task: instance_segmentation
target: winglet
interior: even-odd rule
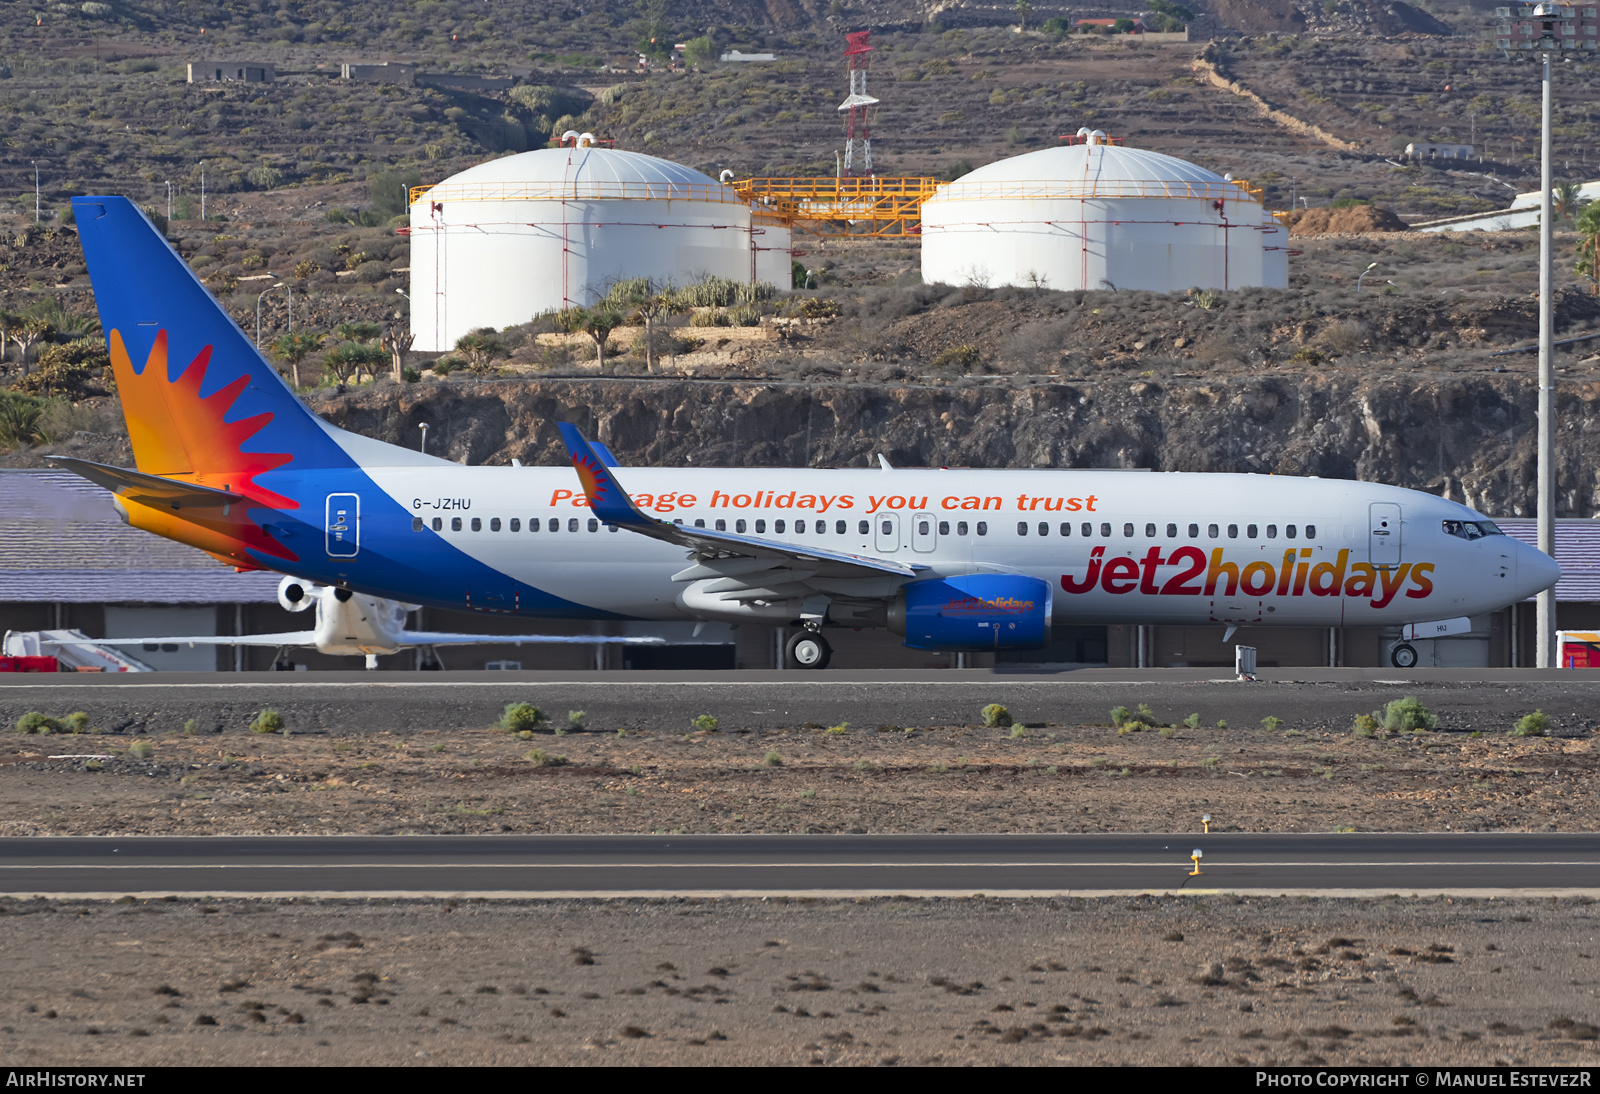
[[[588,504],[595,516],[605,523],[634,528],[658,523],[638,509],[617,481],[606,463],[575,427],[569,423],[557,423],[583,487]]]

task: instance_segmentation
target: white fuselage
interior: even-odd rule
[[[1465,539],[1446,532],[1447,522],[1484,520],[1465,506],[1417,492],[1361,482],[1248,475],[1059,470],[615,469],[639,507],[652,516],[789,543],[925,565],[927,577],[992,572],[1032,575],[1051,584],[1055,620],[1093,622],[1343,625],[1396,624],[1475,614],[1505,606],[1548,586],[1558,572],[1549,558],[1501,534]],[[600,614],[649,619],[716,617],[684,603],[685,549],[601,524],[590,515],[578,478],[569,467],[462,468],[438,466],[363,469],[413,520],[403,528],[361,521],[361,549],[384,551],[384,538],[434,536],[495,571]],[[840,601],[886,598],[904,578],[845,580],[824,592]]]

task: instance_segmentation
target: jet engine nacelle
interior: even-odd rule
[[[969,651],[1042,648],[1050,641],[1052,590],[1049,584],[1039,579],[1009,574],[975,574],[914,582],[900,588],[888,609],[888,626],[892,633],[903,636],[907,647],[951,651]]]
[[[314,583],[295,578],[291,576],[285,576],[278,586],[277,597],[279,604],[286,610],[292,612],[304,611],[314,606],[322,589]]]

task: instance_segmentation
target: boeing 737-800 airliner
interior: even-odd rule
[[[1361,482],[1246,475],[1033,470],[623,468],[570,425],[560,425],[573,467],[467,467],[340,430],[310,413],[134,205],[120,197],[87,197],[73,203],[139,470],[61,461],[113,489],[129,524],[195,546],[240,569],[271,569],[310,583],[397,602],[534,617],[755,622],[796,625],[790,663],[819,668],[828,662],[827,626],[886,627],[912,647],[941,650],[1022,649],[1046,645],[1053,622],[1319,626],[1401,625],[1475,615],[1518,601],[1550,586],[1560,574],[1551,558],[1502,534],[1482,514],[1431,495]]]

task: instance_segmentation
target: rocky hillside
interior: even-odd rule
[[[383,386],[324,402],[319,409],[341,426],[399,444],[415,444],[420,423],[430,423],[430,448],[469,463],[564,463],[556,422],[570,420],[603,441],[627,464],[717,466],[864,466],[881,451],[896,465],[1004,467],[1141,467],[1164,471],[1235,471],[1368,479],[1435,492],[1495,515],[1530,515],[1534,488],[1535,387],[1526,373],[1465,377],[1407,373],[1385,376],[1326,375],[1305,372],[1192,381],[1123,380],[1023,387],[750,384],[708,381],[546,380]],[[1560,388],[1560,514],[1591,517],[1600,505],[1594,468],[1600,460],[1600,382],[1583,381]]]

